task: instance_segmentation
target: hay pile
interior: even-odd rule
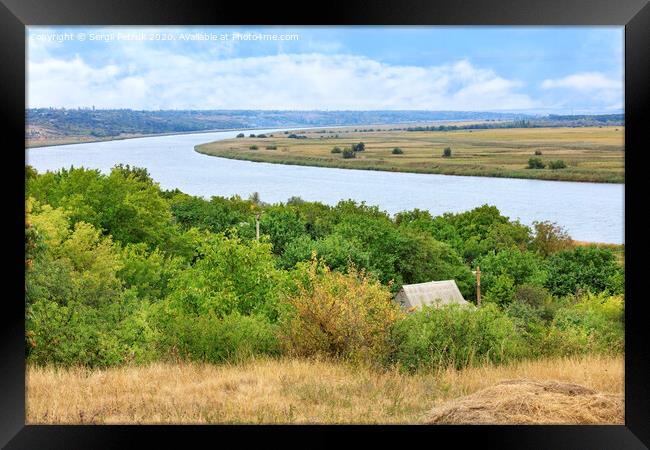
[[[508,380],[466,396],[445,403],[432,409],[427,418],[427,423],[434,424],[624,424],[624,396],[600,393],[579,385],[552,381],[542,382],[527,380]]]

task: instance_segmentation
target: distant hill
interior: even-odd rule
[[[435,121],[516,121],[520,123],[539,124],[541,119],[551,126],[557,124],[583,126],[588,125],[622,125],[624,115],[574,116],[549,115],[541,118],[533,115],[510,113],[460,111],[294,111],[250,110],[177,110],[143,111],[124,109],[103,110],[38,108],[26,110],[26,139],[35,141],[63,139],[67,137],[75,137],[88,140],[113,138],[123,136],[215,130],[319,126],[423,123]]]

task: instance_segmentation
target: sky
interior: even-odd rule
[[[624,27],[608,27],[422,26],[300,27],[27,27],[27,107],[64,107],[127,108],[140,110],[189,109],[335,110],[399,110],[490,111],[571,114],[620,113],[624,107]]]

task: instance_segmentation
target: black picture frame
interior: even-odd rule
[[[187,446],[205,439],[213,445],[225,445],[232,438],[244,445],[254,438],[266,445],[335,445],[342,441],[331,432],[344,432],[383,442],[439,444],[448,438],[456,445],[472,442],[487,448],[648,448],[650,444],[649,333],[642,307],[647,300],[642,293],[641,266],[642,248],[634,245],[643,242],[643,155],[650,102],[650,6],[647,0],[627,0],[614,2],[605,0],[544,0],[484,2],[473,0],[434,3],[420,0],[327,2],[318,8],[305,4],[223,2],[191,2],[179,0],[129,0],[85,2],[81,0],[0,0],[0,87],[4,152],[6,163],[3,172],[12,193],[4,198],[8,217],[4,220],[7,263],[0,341],[2,357],[0,363],[0,443],[7,448],[122,448],[156,442]],[[309,426],[47,426],[25,425],[24,304],[17,299],[24,298],[24,265],[21,223],[24,219],[24,179],[21,153],[25,135],[25,27],[31,25],[182,25],[563,25],[625,25],[625,143],[626,147],[625,232],[626,249],[625,426],[398,426],[384,427],[356,426],[339,427]],[[306,440],[293,438],[293,432]]]

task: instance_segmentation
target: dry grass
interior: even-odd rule
[[[430,412],[429,423],[434,424],[624,424],[624,396],[620,394],[603,394],[576,384],[553,381],[539,382],[527,380],[508,380],[461,398],[449,401],[436,407]]]
[[[431,132],[412,132],[375,127],[373,131],[357,131],[353,129],[311,130],[295,133],[307,136],[307,139],[291,139],[282,133],[274,133],[273,137],[231,139],[196,146],[198,152],[216,156],[265,162],[331,167],[408,172],[582,181],[624,182],[624,127],[539,128],[466,130]],[[560,170],[530,170],[526,168],[530,157],[538,157],[547,162],[562,159],[568,167]],[[341,154],[331,154],[333,146],[344,148],[361,141],[365,143],[366,150],[353,159],[343,159]],[[442,158],[443,147],[452,147],[452,158]],[[400,147],[405,153],[393,156],[392,149]],[[542,151],[542,156],[535,156],[535,151]],[[249,149],[256,144],[257,150]],[[266,150],[267,145],[275,148]]]
[[[509,366],[485,366],[458,371],[450,369],[437,374],[406,374],[395,371],[379,373],[373,370],[329,362],[291,359],[283,360],[258,360],[235,365],[182,364],[176,365],[159,363],[144,367],[128,367],[97,370],[79,368],[65,369],[29,367],[27,374],[27,423],[51,423],[337,423],[425,423],[433,405],[470,394],[508,379],[576,383],[602,393],[619,395],[623,394],[623,357],[591,357],[541,360],[516,363]]]

